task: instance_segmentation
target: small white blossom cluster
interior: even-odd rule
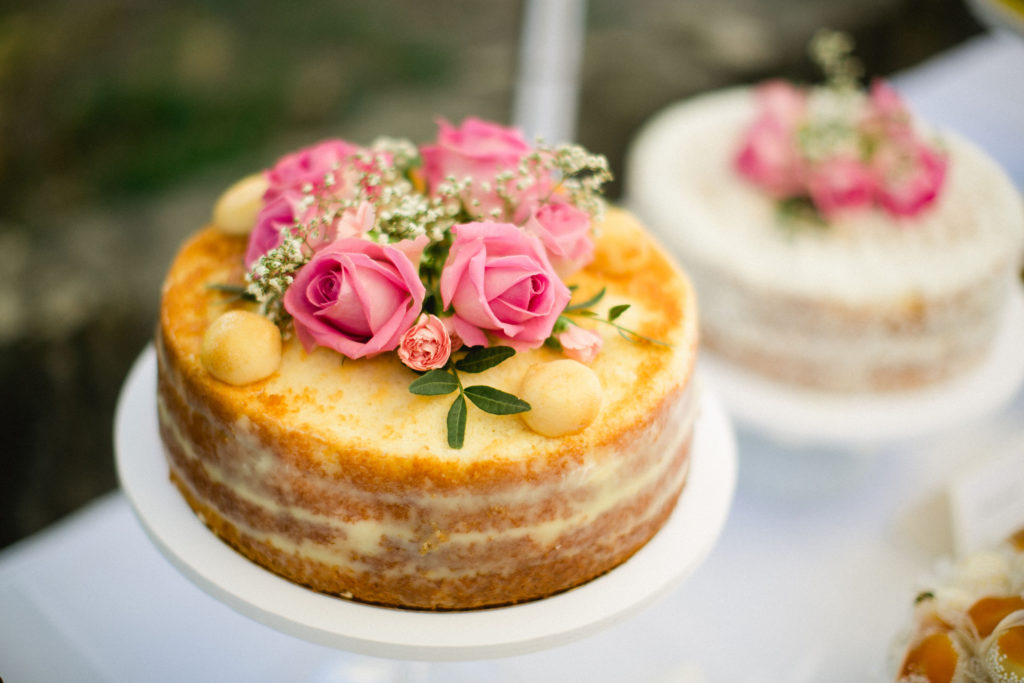
[[[858,90],[858,82],[864,72],[863,65],[853,56],[854,44],[853,38],[844,32],[827,29],[819,29],[812,37],[808,49],[810,56],[824,73],[828,87],[838,92],[852,92]]]
[[[285,316],[282,303],[282,298],[286,289],[293,281],[293,274],[303,266],[309,259],[305,245],[305,239],[295,233],[295,226],[286,229],[286,235],[281,245],[262,254],[245,277],[247,285],[246,293],[254,297],[260,305],[260,313],[276,323],[280,324]]]
[[[551,157],[555,168],[561,175],[561,184],[566,190],[572,203],[578,208],[591,214],[596,220],[603,215],[605,204],[601,192],[602,185],[612,180],[612,174],[609,168],[607,159],[603,155],[591,154],[581,146],[573,144],[563,144],[554,149]]]
[[[422,161],[417,146],[404,138],[377,138],[372,147],[350,157],[343,168],[335,167],[316,185],[308,183],[301,188],[302,196],[295,207],[296,223],[281,227],[282,244],[261,256],[246,276],[246,293],[260,303],[261,312],[280,325],[288,321],[281,300],[295,273],[311,259],[316,245],[327,239],[342,221],[349,220],[368,204],[372,209],[372,225],[359,226],[361,235],[382,245],[426,236],[429,241],[420,261],[427,278],[438,278],[454,224],[468,220],[513,220],[526,197],[544,202],[558,192],[578,208],[599,220],[604,210],[600,187],[612,178],[605,156],[590,154],[581,146],[568,144],[552,148],[539,145],[533,152],[524,156],[516,169],[499,171],[491,179],[448,177],[428,193],[417,168]],[[498,197],[498,205],[484,208],[479,196]]]
[[[821,160],[844,153],[856,158],[861,155],[863,142],[857,125],[859,112],[863,109],[864,94],[854,91],[838,93],[830,88],[813,90],[809,93],[807,121],[797,131],[797,141],[805,157],[812,162]]]

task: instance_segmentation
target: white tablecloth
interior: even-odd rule
[[[719,543],[703,567],[668,597],[634,617],[584,641],[534,654],[487,661],[454,663],[393,662],[335,650],[297,640],[241,616],[190,584],[151,546],[121,493],[110,494],[55,526],[0,553],[0,676],[9,683],[59,681],[509,681],[848,682],[882,679],[887,648],[906,617],[915,582],[944,548],[941,538],[921,534],[921,522],[931,500],[959,468],[1015,443],[1024,451],[1024,395],[1018,394],[1011,406],[980,425],[867,453],[782,448],[740,432],[740,475],[734,507]],[[972,137],[1006,167],[1018,185],[1024,188],[1024,41],[995,35],[978,38],[896,79],[899,87],[925,117]],[[933,517],[933,529],[943,529],[944,518]]]

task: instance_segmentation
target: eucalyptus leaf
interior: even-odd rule
[[[514,355],[515,350],[507,346],[495,346],[491,347],[474,347],[461,359],[455,363],[456,369],[463,372],[472,373],[478,373],[495,366]]]
[[[444,369],[434,369],[421,376],[412,382],[409,386],[409,391],[414,394],[428,396],[441,395],[450,393],[458,388],[458,381],[454,375]]]
[[[491,414],[502,415],[514,414],[529,411],[531,408],[530,404],[511,394],[486,385],[475,385],[465,388],[464,393],[480,409]]]
[[[602,288],[599,292],[589,299],[585,301],[567,306],[564,310],[567,312],[582,311],[580,310],[588,309],[597,304],[604,296],[606,292],[606,288]]]
[[[453,402],[449,410],[447,417],[447,435],[448,445],[454,449],[460,449],[463,445],[465,436],[467,408],[465,398],[461,392]]]
[[[621,304],[611,308],[608,313],[607,317],[608,321],[613,321],[619,317],[627,310],[630,308],[630,304]]]

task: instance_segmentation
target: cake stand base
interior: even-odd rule
[[[718,390],[729,413],[739,425],[788,446],[833,446],[869,449],[895,441],[932,435],[977,421],[997,411],[1012,399],[1024,379],[1024,290],[1015,287],[1008,302],[1001,327],[986,358],[967,374],[927,388],[880,394],[843,394],[822,392],[788,385],[759,376],[706,352],[701,356],[700,367]]]
[[[200,522],[170,481],[157,426],[155,351],[150,347],[140,356],[123,386],[115,420],[116,462],[121,485],[143,527],[155,545],[184,576],[213,597],[245,615],[285,633],[320,644],[375,657],[429,661],[465,661],[529,653],[583,638],[630,616],[677,586],[703,562],[723,529],[736,484],[736,447],[732,428],[714,392],[704,385],[694,436],[688,482],[669,521],[654,538],[623,565],[582,586],[545,599],[509,607],[459,612],[422,612],[372,606],[314,592],[259,567],[221,541]]]

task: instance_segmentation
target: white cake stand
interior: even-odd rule
[[[702,352],[701,369],[718,390],[728,411],[738,424],[779,442],[794,446],[838,446],[871,447],[899,440],[926,436],[970,424],[996,412],[1012,399],[1024,380],[1024,290],[1015,286],[1009,299],[1001,326],[989,354],[981,364],[965,375],[928,388],[883,394],[852,395],[828,393],[786,385],[751,373],[709,353]]]
[[[122,390],[115,420],[116,463],[121,484],[145,531],[168,560],[201,589],[244,615],[283,632],[316,643],[370,656],[431,661],[461,661],[522,654],[575,641],[628,617],[677,586],[699,566],[711,550],[724,525],[736,484],[736,446],[730,423],[714,394],[704,387],[694,439],[689,480],[670,520],[648,544],[620,567],[580,587],[546,599],[509,607],[462,612],[422,612],[377,607],[332,597],[303,588],[257,566],[222,542],[200,522],[171,483],[157,429],[155,397],[156,366],[154,349],[149,348],[138,358]]]

